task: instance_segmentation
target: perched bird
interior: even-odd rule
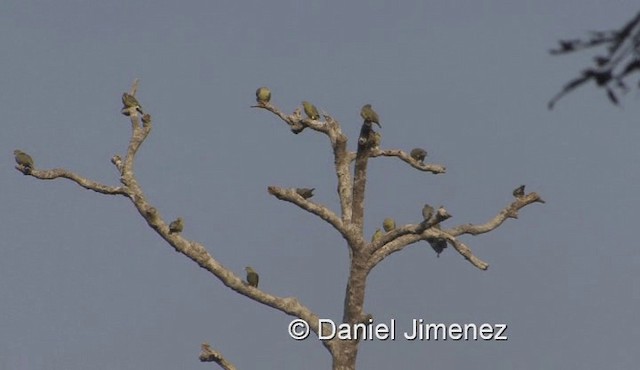
[[[171,234],[176,233],[180,233],[183,231],[184,225],[183,219],[179,216],[178,218],[170,223],[169,228],[170,229],[169,233]]]
[[[415,148],[411,150],[410,155],[413,159],[422,163],[424,163],[423,162],[427,155],[427,153],[424,149],[420,148]]]
[[[447,248],[447,241],[443,239],[439,238],[429,240],[429,244],[434,251],[438,254],[437,257],[440,258],[440,253]]]
[[[247,272],[246,278],[248,285],[258,288],[259,279],[259,276],[257,272],[250,266],[245,267],[246,274]]]
[[[381,140],[381,134],[372,130],[371,131],[372,139],[371,143],[371,147],[374,148],[376,148],[380,146]]]
[[[436,238],[432,239],[427,240],[430,245],[437,254],[437,258],[442,253],[445,248],[447,248],[447,243],[445,239],[441,238]],[[439,224],[435,226],[439,229]]]
[[[424,220],[427,221],[431,219],[433,215],[434,211],[434,208],[428,204],[425,204],[422,210],[422,215]]]
[[[314,195],[313,192],[316,189],[314,188],[296,188],[295,190],[297,194],[304,198],[305,199],[311,198]]]
[[[144,113],[140,104],[134,96],[126,92],[122,94],[123,111],[127,110],[127,115],[130,108],[134,108],[143,115]]]
[[[383,227],[386,233],[396,228],[395,220],[392,218],[385,218],[383,222]]]
[[[320,116],[317,109],[313,104],[308,102],[309,101],[303,101],[302,104],[305,112],[308,117],[313,120],[316,120],[320,118]]]
[[[522,185],[512,191],[514,192],[512,193],[515,198],[519,198],[524,197],[525,193],[524,191],[525,187],[525,185]]]
[[[30,155],[20,150],[15,149],[13,153],[14,153],[16,163],[26,169],[32,170],[34,166],[34,162]]]
[[[376,112],[372,109],[371,104],[367,104],[362,107],[360,115],[364,119],[365,123],[376,123],[381,129],[381,126],[379,122],[379,118]]]
[[[372,236],[371,242],[375,242],[381,238],[382,236],[382,231],[378,227]]]
[[[261,87],[256,90],[256,101],[259,103],[267,103],[270,101],[271,97],[271,91],[266,87]]]
[[[145,125],[149,125],[147,124],[151,123],[151,115],[148,113],[147,113],[143,115],[141,119],[144,126]]]

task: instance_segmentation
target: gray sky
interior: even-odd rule
[[[546,111],[546,102],[589,61],[590,53],[555,58],[546,53],[558,39],[621,26],[639,9],[633,1],[423,2],[370,1],[365,7],[334,1],[304,5],[297,1],[209,2],[128,1],[94,2],[68,1],[46,2],[4,0],[0,8],[0,107],[3,117],[0,205],[5,216],[0,228],[3,239],[0,263],[0,369],[206,369],[197,359],[201,342],[208,341],[242,369],[330,369],[330,356],[315,337],[296,343],[285,332],[291,318],[236,294],[163,242],[146,224],[127,200],[89,192],[68,181],[42,182],[15,172],[12,151],[18,147],[32,154],[39,168],[64,167],[113,186],[119,179],[109,159],[126,148],[130,132],[128,120],[119,113],[121,96],[135,77],[141,78],[138,98],[154,118],[154,129],[137,158],[137,176],[147,195],[166,220],[184,216],[186,237],[203,243],[220,262],[240,274],[248,263],[261,273],[261,288],[272,294],[297,297],[323,318],[341,319],[348,255],[342,239],[315,217],[266,194],[267,185],[317,187],[315,200],[338,210],[331,154],[326,138],[309,130],[297,136],[269,113],[251,108],[257,86],[271,86],[274,103],[289,113],[307,99],[340,121],[354,150],[361,104],[372,103],[383,121],[383,148],[426,147],[432,162],[447,165],[448,173],[436,176],[418,172],[396,159],[382,158],[371,162],[366,215],[367,236],[389,215],[401,223],[418,222],[422,203],[443,204],[455,216],[444,225],[485,222],[511,201],[511,190],[522,183],[545,198],[547,205],[532,204],[491,234],[463,239],[491,268],[479,272],[449,247],[438,260],[426,243],[416,244],[382,262],[369,277],[365,309],[382,322],[395,318],[403,330],[414,317],[437,323],[508,323],[507,342],[364,342],[357,362],[360,369],[419,368],[450,369],[635,368],[639,359],[640,254],[637,248],[640,116],[636,89],[622,99],[622,109],[609,104],[603,91],[585,86],[559,102],[554,112]]]

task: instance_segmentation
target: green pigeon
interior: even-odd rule
[[[514,192],[512,193],[515,198],[520,198],[524,197],[525,193],[524,191],[525,187],[525,185],[522,185],[512,191]]]
[[[424,220],[426,221],[430,220],[434,213],[434,208],[428,204],[425,204],[422,210],[422,215]]]
[[[305,112],[308,117],[313,120],[316,120],[320,118],[320,116],[316,107],[312,104],[307,101],[303,101],[302,104]]]
[[[385,218],[383,222],[383,227],[386,233],[396,228],[395,220],[392,218]]]
[[[172,234],[176,233],[180,233],[183,231],[184,225],[183,219],[179,216],[178,218],[170,223],[169,228],[170,229],[169,233]]]
[[[314,195],[313,192],[316,189],[314,188],[296,188],[295,190],[297,194],[304,198],[304,199],[308,199],[312,197]]]
[[[29,169],[33,169],[34,165],[34,162],[30,155],[20,150],[14,150],[14,154],[16,163],[25,168]]]
[[[136,110],[142,114],[144,114],[144,113],[140,104],[134,96],[126,92],[122,95],[123,110],[127,111],[131,108],[135,108]]]
[[[381,134],[372,130],[372,134],[373,138],[371,143],[371,147],[374,148],[376,148],[380,146],[381,140]]]
[[[422,163],[424,163],[423,162],[427,155],[427,153],[424,149],[420,148],[415,148],[411,150],[410,155],[413,159]]]
[[[262,104],[267,103],[270,101],[271,97],[271,91],[266,87],[261,87],[256,90],[256,100],[257,102]]]
[[[367,104],[362,107],[360,114],[362,118],[363,118],[365,123],[376,123],[381,129],[381,126],[379,122],[379,118],[376,112],[372,109],[371,104]]]
[[[259,276],[257,272],[250,266],[246,266],[245,268],[246,274],[247,272],[246,278],[248,285],[258,288],[259,279]]]
[[[372,236],[371,242],[375,242],[381,238],[382,237],[382,233],[380,229],[381,228],[377,228],[373,235]]]

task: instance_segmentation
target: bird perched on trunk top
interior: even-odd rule
[[[266,87],[261,87],[256,90],[256,100],[257,102],[262,104],[267,103],[269,102],[271,98],[271,94],[270,90]]]
[[[316,189],[314,188],[296,188],[295,190],[297,194],[304,198],[305,199],[311,198],[314,195],[313,192]]]
[[[367,104],[362,107],[360,114],[362,118],[363,118],[365,123],[371,124],[372,122],[375,123],[381,128],[381,126],[379,122],[379,118],[376,112],[372,109],[371,104]]]
[[[259,276],[257,272],[250,266],[246,266],[248,267],[245,267],[247,283],[251,286],[257,288],[259,283]]]
[[[30,155],[20,150],[14,150],[14,154],[16,163],[24,168],[29,170],[33,169],[34,165],[34,162]]]
[[[316,120],[320,118],[320,116],[316,107],[311,103],[307,101],[303,101],[302,104],[305,112],[308,117],[313,120]]]
[[[144,114],[144,113],[140,104],[134,96],[126,92],[122,95],[123,110],[122,108],[122,110],[123,114],[128,115],[130,114],[130,109],[134,108],[136,110],[142,114]]]
[[[183,220],[180,216],[178,218],[170,223],[169,227],[170,231],[168,232],[171,234],[176,233],[180,233],[183,231],[184,225]]]
[[[415,148],[411,150],[410,155],[413,159],[422,163],[424,163],[423,162],[427,155],[427,153],[424,149],[420,148]]]

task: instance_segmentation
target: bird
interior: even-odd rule
[[[295,190],[297,194],[304,198],[305,199],[311,198],[314,195],[313,192],[316,189],[314,188],[296,188]]]
[[[23,151],[15,149],[13,153],[14,153],[16,163],[26,169],[32,170],[34,166],[34,162],[31,156]]]
[[[140,104],[134,96],[126,92],[122,93],[123,112],[126,111],[124,115],[128,115],[129,111],[129,109],[134,108],[143,115],[144,113]]]
[[[246,278],[248,285],[258,288],[259,279],[259,276],[257,272],[250,266],[246,266],[245,268],[246,274],[247,272]]]
[[[382,233],[380,229],[381,228],[377,228],[372,237],[371,241],[372,243],[377,241],[378,240],[382,237]]]
[[[271,91],[266,87],[261,87],[256,90],[256,100],[257,102],[262,104],[267,103],[270,101],[271,97]]]
[[[183,219],[179,216],[178,218],[170,223],[169,228],[170,229],[169,233],[171,234],[176,233],[180,233],[183,231],[184,225]]]
[[[441,254],[444,249],[447,248],[447,243],[445,239],[441,238],[435,238],[431,239],[427,239],[428,242],[433,249],[437,254],[437,258]],[[439,230],[440,229],[440,225],[438,224],[433,227]]]
[[[381,126],[379,122],[379,118],[377,113],[372,109],[371,104],[367,104],[362,107],[360,114],[361,116],[364,120],[364,122],[369,124],[373,122],[374,123],[376,123],[381,129]]]
[[[424,163],[423,162],[427,155],[427,153],[424,149],[420,148],[415,148],[411,150],[410,155],[413,159],[422,163]]]
[[[395,220],[392,218],[385,218],[383,222],[383,227],[386,233],[396,228]]]
[[[371,147],[373,148],[377,148],[380,146],[381,140],[381,134],[372,130],[371,131],[372,138],[371,143]]]
[[[302,104],[305,112],[308,117],[313,120],[316,120],[320,118],[320,116],[316,107],[311,103],[307,101],[303,101]]]
[[[141,119],[144,126],[145,125],[149,125],[147,124],[151,123],[151,115],[148,113],[147,113],[143,115]]]
[[[440,258],[440,253],[447,248],[447,241],[441,238],[434,238],[436,239],[432,239],[428,240],[429,244],[438,255],[438,258]]]
[[[513,193],[512,193],[515,198],[520,198],[524,197],[525,193],[524,191],[525,187],[525,185],[522,185],[513,190]]]
[[[422,210],[422,215],[424,220],[426,221],[430,220],[433,215],[434,211],[434,208],[428,204],[425,204]]]

